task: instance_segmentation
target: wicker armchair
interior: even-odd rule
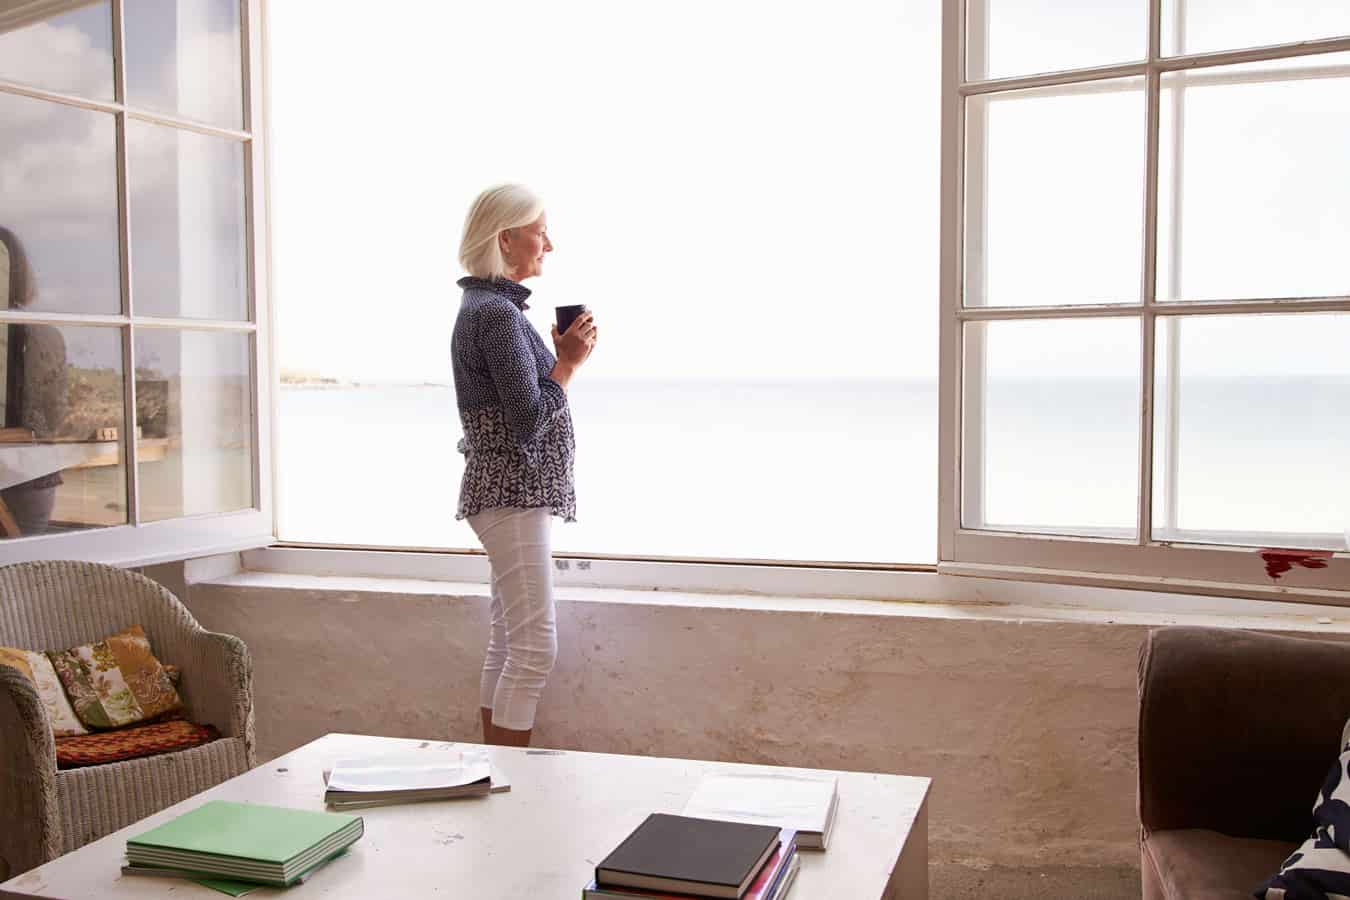
[[[0,645],[36,650],[62,649],[92,641],[136,623],[143,627],[159,660],[182,667],[180,691],[191,719],[216,726],[223,738],[202,746],[168,754],[70,770],[57,770],[55,747],[45,708],[29,681],[15,669],[0,664],[0,880],[14,876],[250,769],[255,763],[251,661],[244,643],[235,637],[205,631],[171,592],[139,574],[110,566],[80,562],[28,562],[0,568]]]

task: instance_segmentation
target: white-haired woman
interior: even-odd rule
[[[569,382],[595,346],[597,331],[590,313],[582,314],[562,335],[551,329],[556,357],[523,315],[530,292],[521,282],[541,274],[546,254],[552,251],[542,201],[522,185],[500,185],[480,194],[466,216],[459,258],[468,275],[457,282],[464,292],[452,337],[452,361],[458,408],[465,435],[458,448],[466,457],[457,517],[467,519],[482,543],[491,563],[491,631],[481,679],[480,710],[486,743],[527,747],[531,737],[537,705],[557,654],[550,543],[551,516],[575,521],[573,462],[575,444],[567,397]]]

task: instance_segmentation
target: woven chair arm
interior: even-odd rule
[[[50,860],[59,854],[62,842],[57,813],[56,765],[55,744],[46,708],[31,681],[17,669],[0,663],[0,824],[0,875],[11,877]]]
[[[244,740],[249,766],[255,765],[254,717],[252,695],[252,660],[244,642],[236,636],[199,630],[191,634],[182,664],[182,684],[180,689],[197,722],[215,725],[225,736]]]

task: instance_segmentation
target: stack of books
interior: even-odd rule
[[[772,826],[711,820],[657,813],[651,815],[596,867],[594,880],[583,889],[583,900],[683,900],[687,898],[726,898],[730,900],[778,900],[787,894],[799,866],[792,832]]]
[[[284,887],[298,883],[327,862],[345,852],[364,832],[363,820],[356,816],[223,801],[209,801],[196,809],[127,841],[124,874],[184,878],[205,883],[220,880],[251,886],[259,884]]]
[[[326,777],[325,803],[332,809],[345,810],[376,806],[484,795],[509,789],[509,784],[492,769],[486,749],[476,748],[461,751],[443,752],[428,751],[373,758],[338,760]]]

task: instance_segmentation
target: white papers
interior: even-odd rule
[[[415,751],[369,758],[337,760],[334,765],[327,783],[328,791],[361,793],[376,792],[430,790],[464,786],[490,779],[492,773],[486,750],[471,750],[432,753]]]
[[[783,775],[719,774],[705,777],[681,813],[688,817],[771,825],[798,831],[798,846],[804,849],[823,849],[828,837],[836,803],[837,784],[835,778],[813,778]]]

